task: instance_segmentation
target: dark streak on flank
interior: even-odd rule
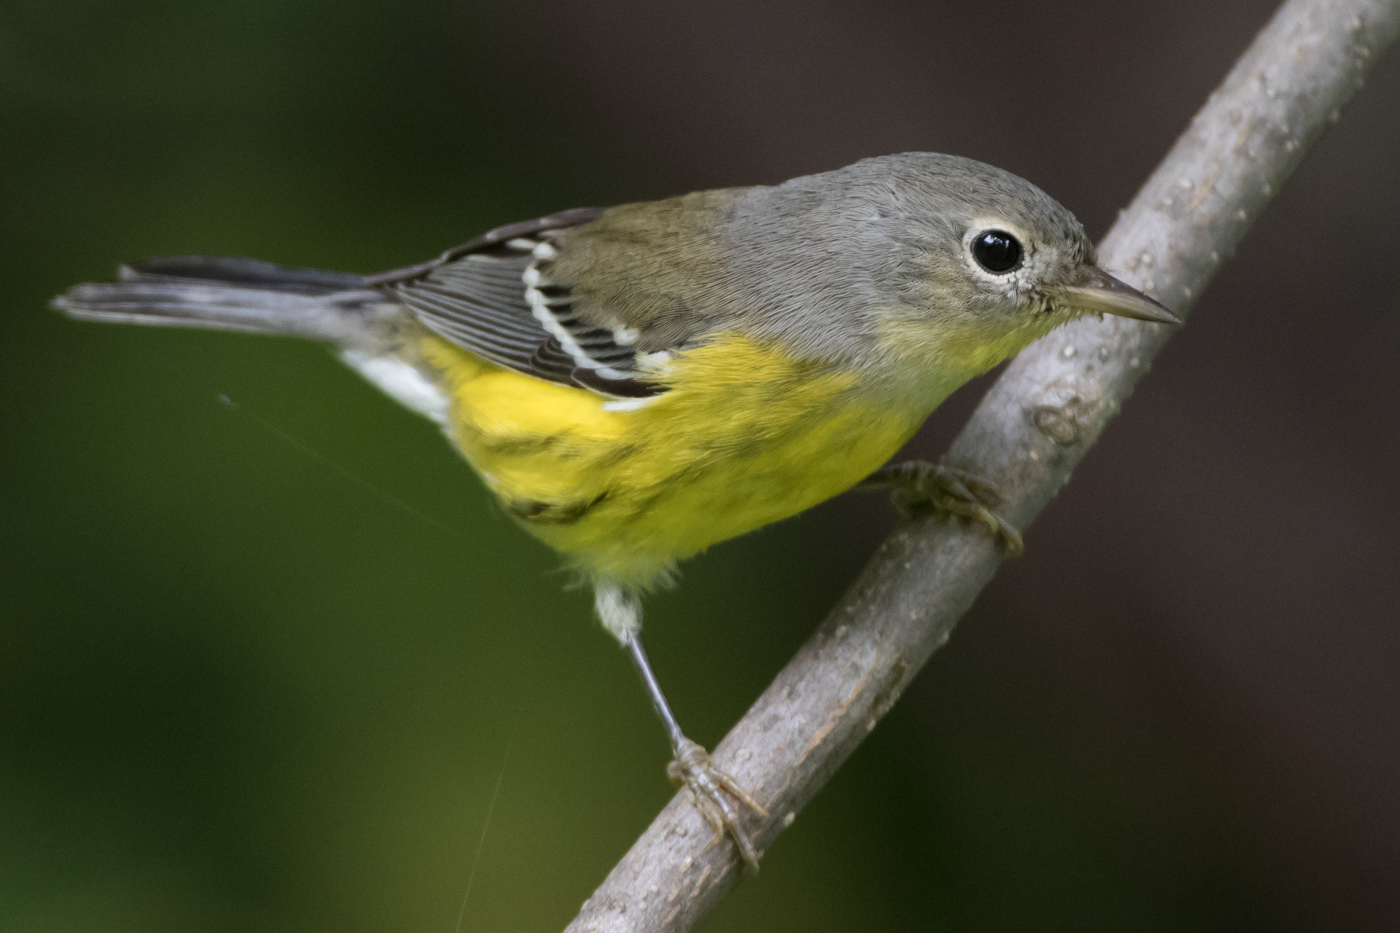
[[[566,525],[576,523],[593,508],[609,496],[605,491],[589,501],[560,502],[554,503],[537,500],[525,500],[503,501],[503,507],[507,513],[519,520],[533,524],[550,525]]]

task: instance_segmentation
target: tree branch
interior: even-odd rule
[[[1100,248],[1100,264],[1184,315],[1221,264],[1387,46],[1400,34],[1400,0],[1288,0],[1261,32],[1114,226]],[[714,759],[765,804],[772,818],[750,825],[758,849],[767,848],[883,716],[993,575],[1002,558],[986,533],[936,519],[905,522],[885,542],[830,615],[715,751]],[[1114,318],[1077,321],[1022,352],[979,405],[946,460],[997,484],[1007,497],[1001,513],[1024,529],[1052,498],[1128,396],[1172,331],[1161,326]],[[723,897],[740,870],[732,845],[716,837],[682,794],[672,800],[586,903],[568,931],[687,931]]]

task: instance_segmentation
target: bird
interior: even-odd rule
[[[731,839],[742,861],[756,870],[760,857],[743,826],[742,808],[766,815],[764,807],[683,733],[655,676],[641,640],[643,595],[674,582],[679,562],[721,542],[800,512],[855,486],[892,486],[906,508],[921,503],[982,524],[1012,553],[1021,549],[1020,534],[997,515],[990,485],[939,463],[887,463],[949,394],[1055,328],[1084,315],[1112,314],[1162,325],[1180,323],[1169,309],[1099,268],[1093,243],[1073,213],[1028,181],[990,165],[959,156],[912,152],[871,158],[776,185],[705,190],[657,201],[570,210],[493,229],[424,263],[371,276],[291,268],[239,257],[171,256],[120,267],[117,282],[78,284],[52,301],[56,309],[82,320],[286,335],[328,343],[342,362],[407,408],[436,422],[514,522],[561,554],[564,566],[593,588],[596,616],[628,653],[667,732],[673,758],[667,770],[719,837]]]

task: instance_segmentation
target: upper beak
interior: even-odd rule
[[[1073,284],[1046,289],[1056,303],[1091,313],[1107,313],[1134,319],[1166,324],[1180,325],[1182,321],[1165,306],[1093,265],[1083,265],[1076,280]]]

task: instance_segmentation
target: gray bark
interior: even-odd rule
[[[1100,265],[1185,315],[1219,267],[1382,53],[1400,35],[1400,0],[1289,0],[1271,19],[1118,220],[1100,247]],[[771,813],[767,821],[750,814],[751,837],[760,851],[768,847],[890,708],[996,571],[1002,557],[985,531],[931,518],[903,523],[884,543],[830,615],[714,752],[715,763],[735,776]],[[1168,327],[1112,318],[1081,321],[1059,330],[1022,353],[995,384],[952,446],[946,461],[996,483],[1007,497],[1000,513],[1024,529],[1052,498],[1119,409],[1172,332]],[[742,869],[729,840],[718,840],[683,795],[676,795],[567,927],[571,931],[687,931],[721,899]]]

